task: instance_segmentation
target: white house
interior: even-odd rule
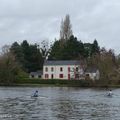
[[[29,74],[29,78],[42,78],[42,73],[43,75],[42,71],[35,71],[37,72],[32,72]]]
[[[45,61],[45,62],[43,66],[43,79],[68,79],[66,80],[75,79],[79,79],[80,75],[84,74],[83,73],[83,69],[81,64],[80,61],[72,60],[62,60],[58,61]]]
[[[100,74],[99,69],[92,67],[91,68],[87,68],[85,71],[85,76],[88,77],[93,80],[99,80],[100,78]]]

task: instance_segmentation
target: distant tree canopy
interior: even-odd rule
[[[93,55],[94,54],[99,53],[99,47],[96,39],[93,43],[94,44],[86,43],[82,43],[82,41],[78,41],[77,38],[72,35],[66,42],[67,43],[63,43],[65,44],[61,46],[61,40],[55,41],[51,48],[51,49],[48,59],[53,60],[74,60],[82,58],[87,58]]]
[[[14,54],[16,59],[21,65],[23,69],[27,72],[35,71],[38,70],[42,69],[43,61],[42,55],[39,49],[37,44],[31,45],[26,41],[28,40],[24,40],[21,44],[20,46],[17,42],[13,43],[10,49],[13,54]]]
[[[101,77],[101,81],[102,79],[106,80],[110,80],[109,79],[113,80],[113,77],[116,77],[117,80],[118,78],[119,80],[120,76],[117,70],[118,65],[117,62],[117,58],[116,60],[115,55],[113,51],[114,50],[109,49],[111,50],[107,50],[104,48],[103,47],[100,51],[100,53],[92,55],[88,60],[87,63],[88,66],[97,67],[100,71]]]
[[[16,80],[21,77],[25,77],[26,75],[22,70],[20,65],[19,64],[16,60],[14,55],[9,51],[9,47],[5,46],[4,48],[3,46],[4,50],[2,52],[1,56],[0,54],[0,84],[11,84],[15,82],[15,80]]]
[[[98,43],[96,39],[94,40],[93,44],[89,43],[82,43],[82,41],[78,40],[77,37],[74,36],[72,31],[72,27],[70,26],[72,26],[70,22],[70,16],[68,15],[67,14],[64,20],[62,20],[60,30],[60,39],[54,42],[55,43],[51,46],[51,50],[48,57],[49,60],[71,60],[83,58],[87,58],[92,56],[94,54],[98,54],[100,50]]]

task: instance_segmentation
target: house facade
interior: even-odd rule
[[[35,71],[37,72],[32,72],[29,74],[29,78],[42,78],[42,76],[43,72],[41,71]]]
[[[100,78],[100,73],[99,69],[93,67],[91,68],[87,68],[85,72],[85,76],[88,77],[93,80],[99,80]]]
[[[80,61],[72,60],[62,60],[58,61],[45,61],[44,65],[43,66],[43,79],[64,79],[68,80],[73,79],[78,79],[80,76],[81,75],[83,74],[83,69],[80,63]]]

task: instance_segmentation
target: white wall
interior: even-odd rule
[[[55,65],[51,66],[49,65],[49,66],[46,66],[47,65],[43,66],[43,77],[45,79],[45,74],[48,74],[49,75],[49,79],[51,79],[51,76],[53,74],[54,77],[53,79],[68,79],[68,74],[70,74],[70,77],[73,77],[73,76],[76,77],[74,76],[74,71],[73,70],[77,67],[78,67],[78,65],[75,66],[75,65],[57,65],[55,66]],[[63,78],[59,78],[59,74],[63,74]],[[71,72],[68,73],[68,67],[70,67]],[[45,71],[45,68],[48,67],[48,72]],[[63,71],[60,71],[61,66],[63,68]],[[54,70],[52,73],[51,68],[53,67]],[[73,72],[72,72],[73,71]]]
[[[91,73],[87,72],[89,73],[86,72],[85,74],[89,74],[89,77],[93,80],[99,80],[100,78],[100,73],[98,69],[96,72],[97,73]]]
[[[43,76],[39,77],[39,75],[35,75],[32,77],[32,75],[29,75],[29,78],[43,78],[41,77]]]
[[[99,80],[100,78],[100,72],[101,71],[97,70],[96,75],[96,80]]]

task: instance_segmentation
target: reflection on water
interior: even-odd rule
[[[120,94],[120,89],[113,90],[114,96],[110,98],[110,97],[105,96],[106,92],[105,90],[91,89],[85,89],[66,87],[44,87],[40,88],[20,87],[9,87],[5,88],[1,87],[0,90],[0,120],[120,120],[120,103],[119,101],[120,97],[119,92]],[[37,89],[39,92],[39,97],[37,98],[31,98],[31,94]]]

